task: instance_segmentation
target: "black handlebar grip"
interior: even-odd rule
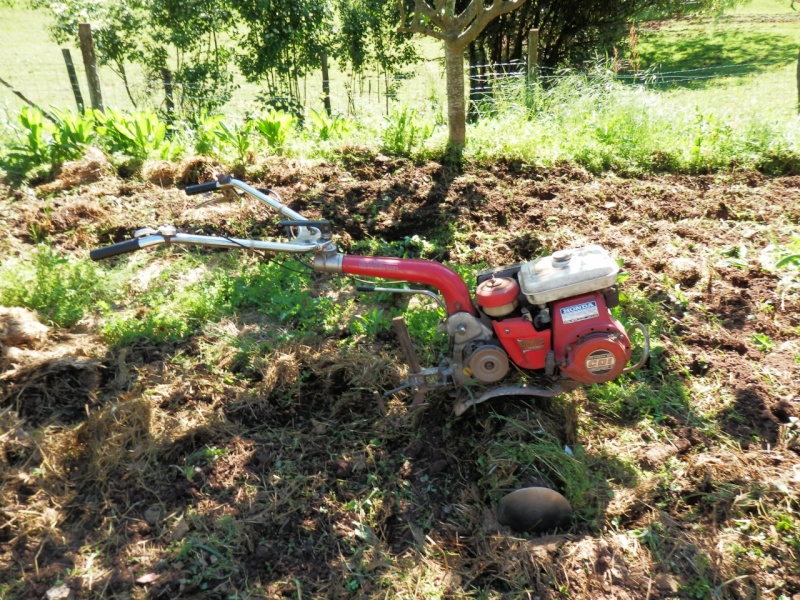
[[[94,249],[95,250],[90,251],[90,258],[95,261],[97,261],[117,255],[136,251],[140,249],[140,239],[130,239],[112,245]]]
[[[213,191],[218,188],[218,181],[211,181],[209,182],[201,183],[199,184],[186,186],[184,190],[187,195],[194,195],[208,192]]]
[[[355,287],[356,291],[361,292],[372,292],[376,291],[374,286],[364,285],[356,285]]]

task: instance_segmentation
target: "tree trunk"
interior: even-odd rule
[[[324,108],[328,117],[331,117],[332,113],[330,94],[330,82],[328,70],[328,59],[326,51],[322,50],[320,58],[321,62],[322,80],[323,100]]]
[[[449,133],[448,146],[455,150],[459,151],[464,148],[466,141],[466,120],[463,49],[450,41],[445,41],[445,57],[446,79],[448,106],[448,119]]]

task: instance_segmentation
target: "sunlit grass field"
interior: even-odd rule
[[[794,172],[800,144],[796,66],[800,35],[800,14],[778,0],[756,0],[725,15],[637,25],[631,40],[617,48],[618,62],[602,57],[582,71],[545,71],[543,85],[531,92],[520,78],[496,82],[491,102],[477,108],[483,117],[469,126],[467,156],[483,162],[510,159],[545,165],[561,161],[575,162],[595,172],[614,170],[635,173],[654,171],[704,172],[734,167],[754,168],[775,173]],[[396,88],[393,97],[386,99],[386,79],[377,72],[356,80],[331,63],[333,112],[346,116],[350,124],[337,145],[364,145],[392,152],[386,141],[387,130],[404,118],[407,125],[430,132],[404,151],[422,159],[442,154],[447,138],[445,98],[440,47],[433,41],[420,39],[424,59],[406,71],[409,78],[388,82]],[[0,35],[9,42],[0,46],[0,75],[40,106],[74,107],[74,102],[59,47],[48,38],[46,13],[18,8],[0,8]],[[230,125],[260,111],[255,98],[262,87],[239,78],[239,88],[221,113]],[[136,108],[162,112],[160,81],[147,82],[133,71],[135,95],[143,101]],[[100,73],[106,106],[133,109],[119,79],[106,67]],[[312,73],[299,84],[306,112],[322,111],[320,74]],[[284,153],[301,156],[327,156],[336,149],[329,144],[299,143],[297,137]],[[22,102],[5,87],[0,88],[0,107],[6,106],[6,122],[14,123]],[[84,82],[79,50],[72,50],[80,80]],[[193,140],[187,139],[184,150],[191,152]],[[1,128],[0,138],[9,136],[8,128]]]

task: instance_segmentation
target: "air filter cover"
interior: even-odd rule
[[[504,316],[513,312],[517,305],[517,298],[519,294],[519,285],[514,279],[506,277],[491,278],[483,282],[477,287],[476,294],[477,303],[488,315],[496,317]]]

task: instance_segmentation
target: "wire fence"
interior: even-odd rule
[[[610,61],[599,68],[595,65],[569,70],[537,67],[535,79],[545,89],[551,89],[568,79],[582,79],[588,85],[611,81],[672,95],[686,95],[687,100],[716,109],[736,110],[744,106],[760,106],[766,111],[791,117],[798,113],[798,85],[796,65],[784,63],[749,63],[678,69],[665,67],[633,70],[631,63]],[[359,119],[381,118],[400,106],[405,106],[424,112],[446,114],[444,65],[442,60],[428,60],[405,72],[389,75],[382,73],[332,73],[329,83],[331,104],[335,112]],[[28,102],[44,108],[74,109],[77,104],[65,65],[53,61],[16,72],[9,68],[0,68],[0,104],[11,116]],[[522,92],[530,82],[525,61],[510,62],[473,65],[466,68],[470,100],[485,102],[500,99],[507,105],[522,104],[525,98]],[[172,83],[171,94],[178,109],[219,104],[218,111],[232,119],[240,119],[264,109],[264,98],[270,96],[262,87],[240,80],[228,100],[221,105],[213,88]],[[104,105],[125,110],[146,109],[165,112],[168,104],[163,80],[134,72],[130,74],[131,84],[127,87],[109,68],[100,68],[100,76]],[[305,112],[323,109],[323,84],[321,75],[306,76],[298,85],[300,107]],[[90,103],[83,65],[75,64],[84,103]]]

